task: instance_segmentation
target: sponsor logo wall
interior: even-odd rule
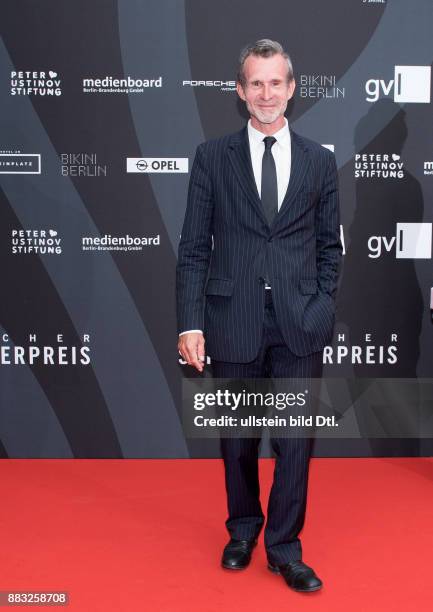
[[[0,51],[1,81],[0,207],[5,298],[0,301],[0,382],[5,416],[16,406],[28,417],[20,425],[27,430],[32,422],[40,456],[57,456],[61,435],[65,457],[219,457],[219,445],[187,438],[181,428],[183,378],[197,376],[178,355],[174,286],[177,248],[186,204],[189,177],[196,148],[201,142],[241,129],[248,118],[236,92],[237,56],[254,31],[281,41],[291,54],[297,86],[286,115],[293,130],[322,144],[335,154],[339,172],[343,255],[334,338],[323,351],[324,377],[373,378],[429,379],[433,362],[432,309],[433,137],[431,75],[433,4],[420,0],[416,13],[409,3],[360,1],[342,16],[338,0],[327,1],[313,43],[299,33],[299,24],[311,24],[314,18],[307,5],[292,5],[290,20],[280,18],[288,12],[285,1],[276,0],[253,11],[246,0],[227,6],[223,21],[218,3],[186,3],[184,17],[164,28],[173,3],[163,0],[159,4],[122,3],[117,7],[107,4],[103,20],[96,6],[86,5],[86,17],[74,2],[63,7],[63,19],[57,20],[53,4],[39,4],[40,28],[32,27],[31,7],[13,6],[4,20],[4,52]],[[314,452],[320,456],[423,455],[433,451],[426,440],[354,440],[351,445],[332,439],[318,441]],[[0,426],[0,456],[18,457],[27,454],[18,433],[10,431],[7,415]],[[42,435],[48,419],[58,420],[60,434]],[[206,355],[205,377],[211,377],[212,355]],[[104,47],[95,44],[95,30],[105,39]],[[236,36],[225,25],[236,23]],[[82,28],[84,18],[92,27]]]

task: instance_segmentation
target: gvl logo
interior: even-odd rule
[[[127,158],[127,173],[188,173],[188,158]]]
[[[369,102],[376,102],[383,93],[383,97],[389,96],[392,92],[394,102],[407,103],[429,103],[431,99],[431,66],[395,66],[394,73],[394,79],[387,81],[380,79],[371,79],[366,82],[365,88],[367,95],[366,100]]]
[[[369,258],[378,258],[382,255],[384,251],[390,253],[395,246],[395,257],[398,259],[431,259],[432,255],[432,223],[396,223],[396,235],[390,238],[383,236],[371,236],[368,241]]]

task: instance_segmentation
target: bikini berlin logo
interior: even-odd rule
[[[356,154],[355,157],[354,174],[355,178],[372,178],[395,179],[401,179],[405,177],[403,163],[399,154],[394,153],[390,154],[381,154],[365,153],[363,154]]]
[[[107,176],[107,166],[104,164],[100,164],[96,153],[60,153],[61,171],[62,176],[71,177],[94,177]]]
[[[60,96],[62,92],[61,89],[61,79],[56,71],[51,70],[47,71],[11,71],[11,95],[46,96],[46,97],[55,96]]]
[[[299,82],[298,93],[301,98],[328,99],[345,98],[345,87],[339,87],[337,84],[337,75],[315,74],[301,74],[298,80]]]

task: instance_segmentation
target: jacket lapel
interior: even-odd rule
[[[244,127],[241,131],[235,134],[232,138],[228,146],[227,152],[234,171],[245,193],[261,218],[263,222],[267,224],[267,220],[263,210],[260,197],[258,193],[252,167],[249,147],[247,127]],[[296,197],[304,181],[305,176],[310,166],[310,158],[301,138],[289,128],[291,137],[291,170],[288,188],[278,213],[275,217],[271,227],[275,226],[289,209]]]
[[[234,135],[229,145],[227,152],[234,171],[245,193],[252,204],[263,221],[267,223],[266,217],[264,213],[258,192],[253,172],[250,153],[247,128],[245,126],[242,130]]]
[[[291,167],[289,183],[286,193],[280,208],[273,222],[272,226],[279,222],[284,215],[290,208],[304,182],[304,180],[310,165],[310,157],[307,150],[304,145],[301,138],[289,127],[291,138]]]

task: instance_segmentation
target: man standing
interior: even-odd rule
[[[322,348],[331,339],[334,322],[334,302],[342,249],[339,236],[339,210],[336,159],[330,151],[292,131],[283,115],[296,87],[291,60],[279,43],[264,38],[241,52],[237,86],[238,95],[245,101],[250,115],[249,124],[239,132],[199,145],[191,173],[186,213],[179,248],[177,275],[178,348],[185,361],[201,372],[204,368],[205,348],[211,357],[214,377],[288,378],[321,377]],[[274,480],[270,495],[265,533],[265,543],[269,569],[282,575],[290,587],[305,592],[321,589],[322,583],[313,570],[302,562],[301,542],[298,536],[304,523],[311,438],[271,438],[276,457]],[[231,537],[223,552],[222,566],[233,570],[246,568],[264,522],[259,496],[258,463],[258,438],[223,438],[221,446],[225,467],[228,514],[226,525]]]

